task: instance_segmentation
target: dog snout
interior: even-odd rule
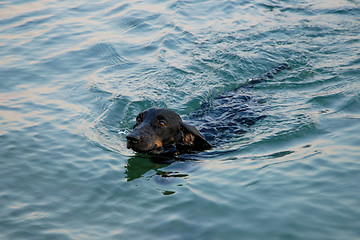
[[[126,136],[128,147],[129,149],[132,145],[133,146],[139,143],[140,141],[140,136],[136,134],[135,135],[133,131],[132,133],[131,133]]]
[[[128,136],[126,137],[128,142],[133,144],[137,144],[140,140],[140,138],[136,136]]]

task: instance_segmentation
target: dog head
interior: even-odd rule
[[[127,140],[127,147],[132,149],[137,152],[152,154],[172,154],[193,151],[202,151],[211,148],[211,146],[203,137],[195,127],[184,123],[178,114],[171,110],[159,108],[150,108],[136,116],[136,123],[132,131],[126,136]]]

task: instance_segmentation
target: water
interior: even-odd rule
[[[255,1],[168,1],[164,0],[140,1],[73,1],[39,0],[27,1],[16,0],[0,2],[0,239],[302,239],[360,239],[360,93],[360,1],[294,1],[263,0]],[[266,117],[245,128],[246,133],[228,137],[227,141],[206,152],[185,156],[175,161],[160,162],[158,158],[135,154],[126,148],[125,136],[134,123],[137,113],[151,106],[167,107],[176,111],[186,119],[203,104],[228,91],[234,90],[248,79],[265,72],[281,63],[288,63],[291,67],[265,82],[246,90],[245,94],[256,100],[250,107]]]

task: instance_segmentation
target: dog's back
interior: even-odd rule
[[[254,85],[273,78],[275,74],[282,70],[289,68],[289,64],[282,64],[267,72],[250,79],[244,84],[234,91],[226,92],[218,97],[203,104],[200,109],[190,114],[189,119],[190,122],[195,125],[208,141],[214,146],[227,142],[234,137],[247,132],[248,127],[255,124],[257,121],[266,117],[264,110],[265,106],[261,104],[262,100],[260,96],[252,96],[249,90]]]

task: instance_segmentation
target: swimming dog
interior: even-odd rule
[[[180,116],[175,112],[169,109],[159,108],[152,107],[142,112],[136,118],[136,122],[131,132],[126,136],[127,140],[127,147],[137,152],[149,154],[159,154],[163,155],[184,153],[196,151],[203,151],[211,148],[211,145],[197,129],[195,126],[184,123]],[[212,120],[205,123],[207,129],[216,129],[225,133],[228,128],[237,133],[242,132],[240,125],[252,125],[257,120],[263,117],[262,115],[257,116],[252,110],[249,114],[247,103],[251,98],[241,93],[235,91],[231,93],[224,94],[213,101],[213,116],[209,113]],[[273,78],[274,74],[283,69],[289,68],[288,64],[283,64],[263,74],[249,80],[241,87],[249,86],[267,79]]]

